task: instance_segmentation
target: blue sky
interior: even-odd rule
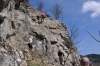
[[[72,22],[76,24],[79,30],[79,38],[82,39],[81,42],[76,46],[80,46],[80,48],[78,50],[80,54],[84,55],[89,54],[94,54],[92,53],[99,54],[100,54],[100,43],[94,40],[86,31],[87,30],[96,38],[99,40],[100,40],[99,32],[100,28],[100,0],[30,0],[30,5],[31,3],[34,7],[36,5],[36,1],[43,1],[45,5],[45,8],[51,8],[54,3],[58,3],[62,5],[63,7],[63,18],[62,22],[68,27],[68,23],[66,22]]]

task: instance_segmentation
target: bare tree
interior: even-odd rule
[[[56,3],[57,4],[54,4],[52,8],[50,10],[51,13],[53,14],[54,18],[58,20],[59,19],[60,19],[63,12],[63,8],[60,4]]]
[[[69,28],[69,34],[71,39],[71,43],[75,44],[74,45],[79,43],[81,40],[78,40],[79,32],[79,30],[75,24],[76,23],[68,22]],[[67,58],[64,62],[64,65],[62,66],[65,66],[65,64],[67,61],[70,54],[71,52],[73,55],[73,52],[71,51],[72,49],[76,51],[77,49],[78,48],[75,49],[71,46],[69,46],[69,50],[70,50],[68,53]],[[76,61],[75,63],[77,63]],[[73,63],[73,65],[74,65],[74,64]]]
[[[44,8],[44,3],[42,1],[38,1],[37,4],[37,10],[43,12]]]
[[[69,28],[69,34],[71,39],[74,44],[78,44],[81,40],[81,38],[79,41],[79,30],[75,24],[76,23],[68,22]]]
[[[36,9],[41,12],[47,13],[48,11],[45,7],[45,6],[43,2],[44,1],[37,1]]]

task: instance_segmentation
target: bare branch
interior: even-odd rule
[[[37,4],[37,10],[43,12],[44,7],[44,3],[42,1],[38,1]]]
[[[76,25],[75,24],[74,22],[73,24],[70,22],[68,22],[69,28],[69,32],[71,39],[72,40],[74,44],[78,44],[81,40],[78,40],[79,32],[79,31]]]
[[[45,3],[44,5],[43,1],[37,1],[36,9],[41,12],[47,13],[48,11],[48,9],[45,9]]]
[[[98,42],[100,42],[100,41],[95,38],[90,32],[86,30],[90,35],[90,36]]]
[[[59,18],[60,20],[60,16],[61,18],[63,7],[59,4],[58,3],[54,4],[54,6],[50,9],[49,9],[52,14],[54,15],[54,18],[58,20]]]

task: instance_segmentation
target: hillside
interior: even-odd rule
[[[93,64],[93,66],[100,66],[100,54],[88,54],[90,55],[86,55],[90,60]]]
[[[46,17],[42,23],[40,20],[42,18],[38,19],[38,16],[42,15],[41,14],[41,12],[36,10],[29,4],[24,1],[26,0],[0,0],[0,66],[73,66],[76,64],[79,66],[79,63],[80,57],[77,51],[77,48],[76,48],[71,40],[66,26],[58,20],[51,19],[50,17]],[[31,35],[33,38],[32,49],[29,48],[27,44],[28,44],[28,40],[30,37]]]

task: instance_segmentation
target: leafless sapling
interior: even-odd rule
[[[62,14],[63,14],[63,8],[60,4],[56,3],[55,3],[52,8],[49,9],[50,11],[53,15],[55,19],[59,20],[60,19]]]

